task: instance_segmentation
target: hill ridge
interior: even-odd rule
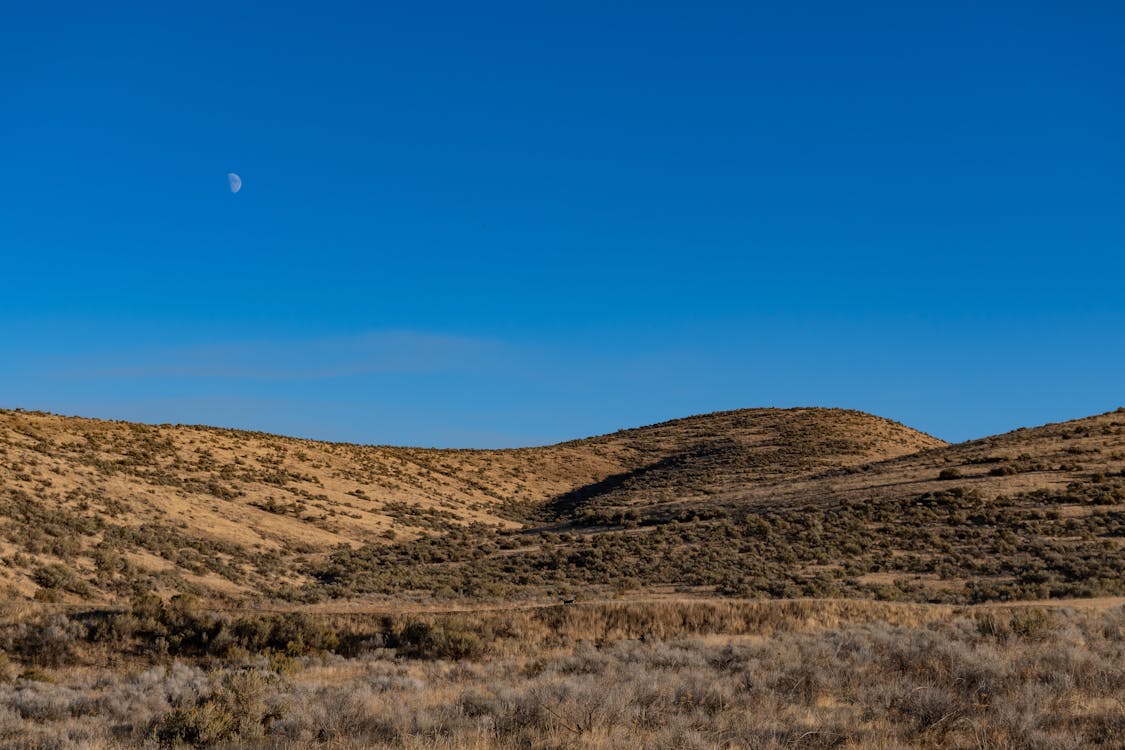
[[[449,447],[440,448],[429,446],[392,443],[369,443],[308,437],[235,427],[227,427],[202,423],[146,422],[103,418],[15,407],[0,407],[0,415],[22,415],[111,425],[210,431],[239,434],[251,437],[264,437],[292,441],[361,448],[409,449],[460,452],[485,451],[515,451],[557,447],[645,431],[653,428],[668,427],[715,418],[749,414],[818,412],[828,414],[852,415],[869,418],[893,425],[943,443],[947,442],[902,422],[861,410],[841,407],[809,406],[771,407],[746,407],[705,412],[622,428],[605,433],[600,433],[537,445],[494,448]]]

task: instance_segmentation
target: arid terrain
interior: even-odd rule
[[[809,408],[743,410],[698,416],[545,447],[504,450],[442,450],[328,443],[204,427],[134,424],[0,410],[0,537],[4,594],[0,623],[0,742],[12,747],[230,746],[247,747],[1123,747],[1125,717],[1125,409],[953,445],[889,420],[853,411]]]
[[[510,450],[436,450],[333,444],[203,427],[151,426],[8,411],[0,413],[0,530],[3,583],[11,595],[74,604],[126,602],[135,592],[188,593],[225,606],[275,603],[437,602],[588,597],[631,593],[721,594],[753,597],[846,596],[925,602],[968,602],[1125,595],[1122,510],[1125,505],[1125,412],[1120,411],[953,445],[872,415],[826,408],[714,413],[547,447]]]

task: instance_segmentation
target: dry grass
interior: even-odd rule
[[[0,743],[27,748],[71,747],[506,748],[1053,748],[1119,747],[1125,722],[1125,609],[976,608],[846,602],[747,602],[729,601],[556,607],[423,618],[433,628],[462,628],[486,640],[487,657],[436,660],[401,649],[373,648],[347,658],[329,653],[294,657],[252,654],[226,660],[127,657],[113,664],[79,652],[75,663],[26,671],[12,662],[0,690]],[[339,616],[331,624],[345,633],[389,625]]]

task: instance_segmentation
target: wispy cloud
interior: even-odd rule
[[[41,374],[69,379],[137,379],[172,378],[278,381],[293,380],[315,381],[366,375],[479,371],[492,369],[511,359],[512,349],[502,342],[490,339],[454,336],[412,331],[385,331],[357,335],[287,340],[253,340],[202,345],[155,347],[150,346],[124,347],[88,354],[51,358],[33,364]]]

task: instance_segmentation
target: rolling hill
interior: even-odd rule
[[[204,427],[136,424],[0,410],[0,573],[11,595],[53,601],[114,602],[140,591],[187,592],[224,602],[283,601],[312,605],[341,600],[576,597],[633,591],[779,597],[836,596],[943,601],[1125,594],[1125,411],[951,445],[892,421],[853,411],[808,408],[743,410],[703,415],[550,446],[507,450],[444,450],[328,443]]]

